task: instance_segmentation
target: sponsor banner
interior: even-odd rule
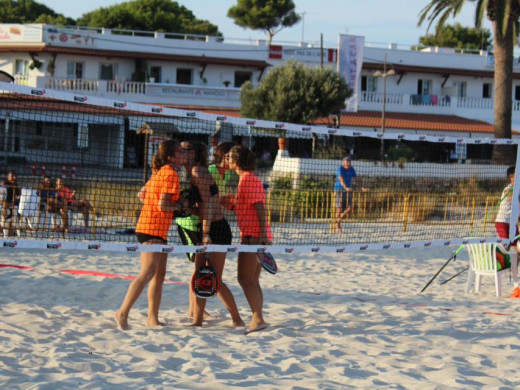
[[[42,25],[40,24],[0,24],[0,42],[16,42],[18,43],[23,42],[27,43],[29,42],[34,43],[36,42],[41,43],[43,38]]]
[[[148,252],[158,252],[175,254],[221,252],[233,253],[246,252],[258,253],[263,252],[269,252],[275,254],[318,253],[346,253],[361,252],[372,250],[411,249],[434,247],[457,246],[475,243],[496,243],[509,244],[508,240],[494,237],[478,237],[474,238],[428,241],[419,241],[376,243],[364,243],[333,246],[329,245],[292,245],[288,246],[280,245],[263,246],[243,245],[215,245],[193,246],[151,245],[143,245],[130,243],[112,243],[96,241],[88,242],[76,242],[63,240],[55,241],[7,239],[0,240],[0,250],[23,249],[45,249],[50,251],[67,250],[107,251],[133,253]]]
[[[338,72],[342,75],[353,92],[352,96],[346,100],[346,112],[357,112],[358,108],[358,99],[361,70],[363,62],[364,50],[364,37],[340,34],[339,39],[339,47],[338,51],[339,55],[338,62]]]
[[[322,55],[324,63],[336,63],[337,59],[337,49],[323,49],[319,47],[306,47],[296,48],[292,46],[284,48],[282,45],[270,45],[268,57],[272,60],[285,60],[283,61],[291,60],[321,63]]]

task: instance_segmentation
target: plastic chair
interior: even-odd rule
[[[469,268],[468,279],[466,289],[466,293],[469,293],[474,282],[475,286],[475,292],[479,292],[480,288],[480,282],[481,276],[494,276],[495,282],[496,296],[501,297],[501,274],[505,271],[511,270],[516,287],[518,284],[517,274],[518,268],[516,249],[508,252],[502,244],[482,243],[480,244],[469,244],[464,247],[469,252]],[[503,269],[499,271],[497,268],[497,251],[498,247],[502,253],[507,253],[511,256],[511,268]]]

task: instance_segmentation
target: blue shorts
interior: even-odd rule
[[[338,209],[342,209],[342,210],[346,209],[348,204],[348,207],[352,207],[353,201],[353,194],[352,192],[340,191],[336,191],[335,194],[335,207]]]

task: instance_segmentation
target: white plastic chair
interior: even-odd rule
[[[493,276],[495,280],[496,295],[500,297],[502,292],[501,285],[501,274],[505,271],[511,270],[515,286],[518,286],[517,272],[518,272],[517,254],[515,249],[508,252],[502,244],[482,243],[478,244],[469,244],[464,247],[469,252],[469,268],[468,279],[466,289],[466,293],[469,293],[474,282],[475,286],[475,292],[479,292],[480,286],[481,276]],[[496,256],[497,252],[498,247],[502,253],[509,253],[511,260],[511,267],[497,271],[497,260]]]

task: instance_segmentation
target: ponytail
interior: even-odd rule
[[[164,141],[159,145],[157,153],[153,156],[152,161],[152,170],[154,173],[161,169],[165,165],[168,163],[168,157],[174,157],[179,145],[177,141],[172,139],[173,140]]]

